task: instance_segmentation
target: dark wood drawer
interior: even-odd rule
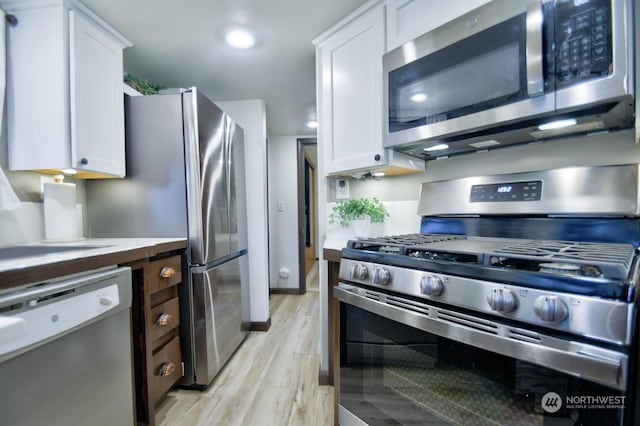
[[[150,294],[178,284],[182,281],[182,272],[181,267],[182,265],[181,256],[174,256],[150,262],[145,267],[145,279],[147,288]]]
[[[172,330],[178,326],[180,322],[179,313],[179,299],[176,297],[160,305],[156,306],[151,309],[151,322],[149,325],[149,332],[151,336],[151,340],[153,341],[164,334]],[[159,319],[163,319],[162,323],[159,324]]]
[[[158,399],[162,397],[181,377],[181,361],[180,342],[179,337],[175,337],[153,356],[153,363],[152,376],[149,380],[149,391],[151,403],[155,405]]]

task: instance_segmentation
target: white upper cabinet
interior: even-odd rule
[[[42,1],[6,1],[1,3],[6,12],[17,17],[17,24],[8,27],[7,72],[7,108],[10,169],[55,172],[64,169],[77,169],[79,177],[120,177],[125,176],[123,66],[122,51],[132,44],[85,6],[74,0]]]
[[[392,50],[413,39],[429,31],[490,1],[488,0],[388,0],[387,5],[387,51]]]
[[[424,170],[424,162],[383,149],[382,58],[385,48],[385,18],[384,5],[380,3],[372,6],[370,2],[352,19],[329,30],[314,41],[317,47],[317,83],[318,89],[319,147],[324,156],[324,171],[328,175],[371,169],[400,170]]]

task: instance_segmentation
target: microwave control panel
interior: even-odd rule
[[[612,61],[611,6],[610,0],[556,1],[556,67],[557,83],[559,88],[571,85],[588,79],[600,77],[609,73]]]
[[[480,202],[503,202],[526,201],[537,201],[541,200],[542,185],[542,181],[530,181],[526,182],[519,182],[492,184],[474,185],[471,187],[470,200],[471,203]]]

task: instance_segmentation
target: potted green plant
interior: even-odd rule
[[[390,215],[382,203],[377,197],[371,199],[365,198],[358,198],[340,201],[333,208],[329,216],[329,223],[334,223],[337,221],[341,226],[346,227],[353,226],[356,236],[367,236],[368,233],[367,228],[368,224],[364,224],[368,219],[370,223],[382,223]]]

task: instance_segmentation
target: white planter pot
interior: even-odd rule
[[[369,237],[371,234],[371,224],[369,218],[365,219],[355,219],[350,221],[350,228],[355,237]]]

